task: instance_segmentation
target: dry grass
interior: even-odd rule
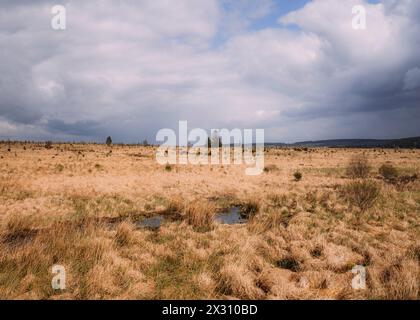
[[[216,207],[212,204],[208,202],[196,201],[190,203],[186,206],[185,213],[185,219],[188,224],[192,226],[197,231],[208,231],[212,229],[214,220],[214,216],[216,212]]]
[[[125,221],[121,223],[117,226],[115,238],[116,242],[119,246],[126,246],[132,243],[133,241],[134,226],[129,222]]]
[[[267,149],[265,161],[269,164],[260,176],[244,175],[245,166],[171,166],[170,171],[155,162],[155,147],[53,143],[49,149],[43,144],[16,144],[0,144],[0,295],[5,299],[230,299],[419,299],[420,264],[420,184],[417,177],[420,167],[420,150],[296,149]],[[233,206],[239,207],[249,218],[248,224],[226,225],[215,222],[214,215]],[[351,269],[356,265],[365,265],[367,272],[367,289],[353,291]],[[66,290],[51,289],[51,267],[56,264],[66,267]],[[401,175],[393,182],[369,174],[368,168],[378,172],[381,165],[392,163]],[[158,231],[136,227],[135,220],[161,214],[166,220]],[[298,184],[292,179],[295,171],[303,173],[304,177]],[[349,176],[345,174],[349,159],[354,166]]]

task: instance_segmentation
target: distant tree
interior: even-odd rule
[[[145,141],[144,139],[142,144],[144,145],[142,146],[148,146],[149,144],[146,138]]]
[[[46,149],[51,149],[52,147],[52,141],[46,141],[45,146]]]
[[[109,135],[106,140],[106,144],[107,146],[111,146],[112,144],[112,139]]]

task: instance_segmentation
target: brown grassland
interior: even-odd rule
[[[54,144],[1,143],[0,151],[0,298],[7,299],[339,299],[419,299],[420,224],[420,150],[390,149],[267,149],[265,155],[265,172],[258,176],[245,176],[245,165],[188,165],[160,166],[155,159],[155,147],[82,144]],[[246,224],[227,225],[215,222],[214,215],[231,207],[239,206],[250,215]],[[351,289],[352,269],[356,265],[364,265],[367,271],[367,287],[364,291]],[[51,286],[52,268],[56,264],[66,266],[66,290],[53,290]],[[158,230],[139,228],[135,221],[155,215],[168,217]]]

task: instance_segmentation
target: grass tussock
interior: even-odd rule
[[[420,266],[414,261],[405,259],[403,260],[386,266],[374,271],[370,275],[370,289],[372,296],[377,299],[398,300],[415,300],[419,299],[420,283]]]
[[[125,246],[128,245],[133,242],[134,227],[131,222],[124,221],[117,226],[115,238],[117,245],[121,246]]]
[[[187,223],[192,226],[195,230],[200,231],[208,231],[212,229],[214,221],[214,216],[216,212],[216,207],[211,203],[204,201],[197,200],[190,203],[186,206],[184,218]]]
[[[280,208],[272,208],[268,207],[261,211],[250,223],[249,228],[255,232],[266,232],[270,230],[278,230],[282,228],[287,228],[291,220],[294,216],[296,215],[285,206]]]
[[[253,217],[260,211],[261,205],[259,200],[255,198],[251,198],[249,199],[241,202],[240,206],[241,210],[241,213],[248,219],[252,218]]]
[[[184,212],[185,208],[185,201],[183,197],[179,195],[175,195],[177,196],[173,196],[166,200],[165,211],[167,215],[179,216]]]
[[[257,287],[256,284],[255,275],[248,269],[243,265],[239,265],[232,263],[231,264],[227,264],[222,267],[219,272],[219,288],[220,292],[226,295],[231,296],[237,297],[240,299],[261,299],[264,295],[263,290]]]

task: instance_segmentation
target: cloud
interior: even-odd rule
[[[61,120],[56,119],[52,119],[47,122],[48,129],[52,132],[59,132],[77,136],[98,136],[98,134],[103,134],[104,130],[101,128],[101,124],[95,121],[90,120],[77,121],[72,123],[68,123]]]
[[[0,9],[0,138],[90,139],[99,140],[110,134],[114,141],[136,142],[146,138],[152,142],[158,129],[168,127],[177,128],[179,120],[188,120],[191,127],[214,128],[265,128],[268,141],[283,141],[345,137],[379,137],[416,135],[420,134],[415,118],[419,114],[420,26],[420,6],[418,1],[384,1],[378,5],[359,0],[316,0],[299,9],[278,18],[278,23],[258,29],[253,29],[253,22],[263,20],[274,12],[277,4],[272,1],[198,1],[182,0],[175,2],[167,0],[117,1],[64,1],[67,11],[67,30],[55,31],[50,28],[51,2],[40,1],[2,1]],[[367,11],[367,30],[352,30],[352,5],[363,4]]]
[[[404,89],[406,90],[410,90],[418,88],[420,88],[420,68],[414,68],[406,72],[406,74],[404,80]]]
[[[233,36],[246,32],[249,26],[254,22],[268,15],[275,9],[276,5],[273,0],[262,0],[258,1],[250,0],[221,0],[220,5],[223,13],[221,21],[219,24],[219,36],[225,40]]]

